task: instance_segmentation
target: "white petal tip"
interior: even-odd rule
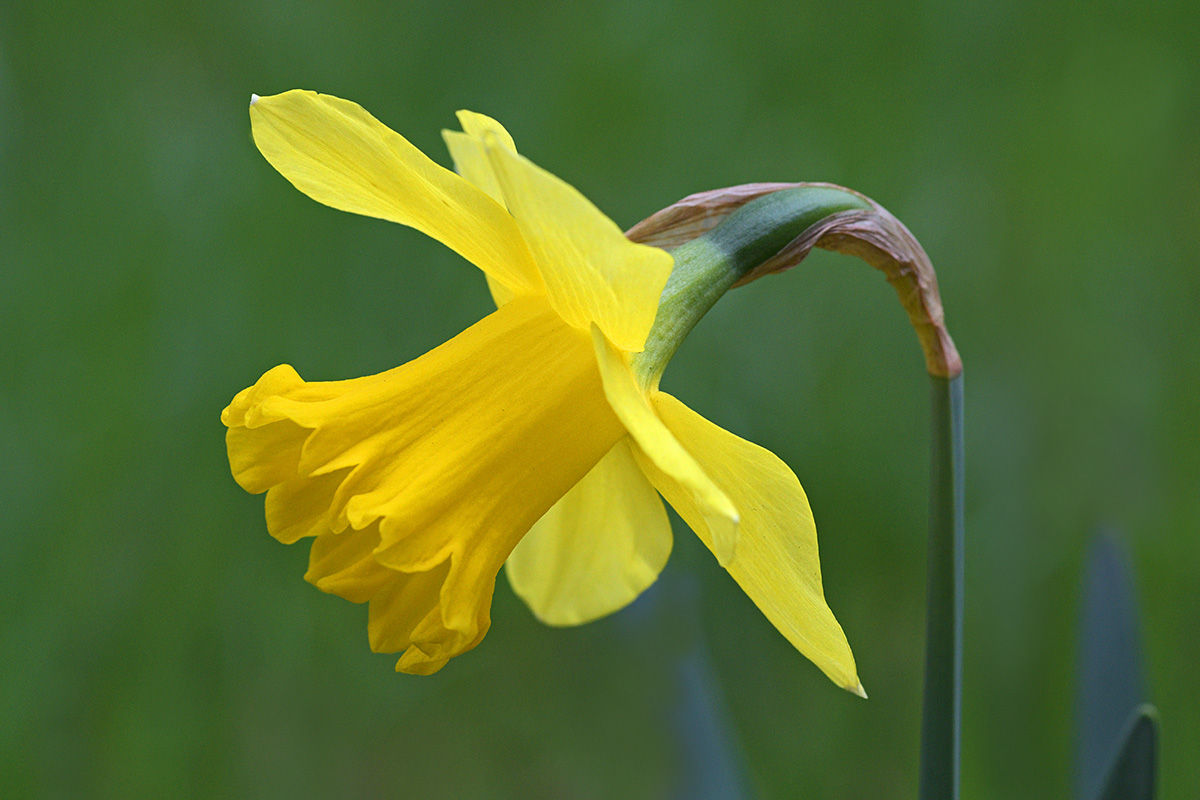
[[[868,696],[861,682],[858,682],[856,686],[852,687],[846,687],[848,691],[864,699],[868,699]]]
[[[258,102],[260,98],[257,94],[252,93],[250,100],[250,106],[254,106]]]

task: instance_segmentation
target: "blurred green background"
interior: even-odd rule
[[[368,375],[422,354],[491,310],[481,275],[448,250],[408,229],[327,209],[299,194],[255,152],[246,111],[249,96],[306,87],[356,100],[445,165],[440,133],[463,107],[497,116],[530,158],[574,184],[624,227],[693,191],[753,181],[827,180],[867,192],[907,222],[939,267],[948,320],[967,365],[968,510],[964,795],[973,798],[1070,797],[1078,580],[1089,531],[1107,521],[1126,531],[1137,566],[1152,698],[1162,710],[1162,796],[1199,797],[1200,529],[1200,5],[1185,0],[1157,3],[618,2],[605,4],[421,2],[12,2],[0,6],[0,788],[4,797],[235,797],[630,798],[678,796],[695,767],[686,704],[706,703],[749,797],[915,797],[922,649],[928,405],[921,352],[887,284],[862,262],[828,253],[729,295],[694,332],[667,373],[663,386],[718,423],[780,454],[804,482],[819,524],[827,597],[850,637],[870,701],[839,691],[784,642],[684,527],[662,585],[626,613],[576,630],[542,628],[500,579],[488,638],[432,679],[393,674],[394,658],[368,652],[364,610],[303,583],[306,552],[268,537],[260,500],[231,481],[218,414],[233,394],[282,361],[312,380]]]

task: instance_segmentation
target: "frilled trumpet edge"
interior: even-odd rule
[[[443,345],[410,363],[373,376],[334,382],[304,382],[290,366],[280,365],[238,395],[222,414],[233,476],[247,492],[265,493],[269,533],[286,544],[314,536],[307,579],[321,589],[370,607],[369,639],[377,652],[403,652],[396,669],[426,675],[480,643],[490,624],[489,607],[497,573],[523,534],[625,435],[607,403],[588,335],[564,324],[541,298],[518,298]]]

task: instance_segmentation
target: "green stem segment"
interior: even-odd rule
[[[823,187],[805,187],[774,192],[747,203],[705,234],[674,249],[675,265],[661,297],[658,312],[644,350],[634,357],[633,368],[647,386],[657,382],[668,362],[692,328],[736,282],[780,251],[812,225],[836,213],[870,208],[863,199],[849,192]]]
[[[963,381],[961,373],[953,378],[931,377],[932,425],[932,466],[930,484],[930,521],[928,557],[925,681],[923,705],[919,800],[958,800],[960,779],[962,640],[964,594],[964,498]]]

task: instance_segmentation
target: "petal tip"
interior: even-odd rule
[[[499,138],[496,133],[490,130],[486,130],[481,137],[486,151],[491,153],[498,150],[503,146]]]
[[[253,92],[250,97],[250,106],[252,107],[257,104],[261,97]]]
[[[735,549],[733,545],[727,545],[715,542],[713,543],[716,545],[714,553],[719,565],[724,568],[728,569],[734,559]]]
[[[844,687],[850,692],[864,699],[868,699],[868,696],[860,680],[854,687]]]
[[[439,671],[447,664],[449,659],[430,659],[413,646],[400,657],[394,671],[412,675],[429,676]]]
[[[713,542],[713,551],[720,566],[728,568],[735,558],[739,533],[740,516],[730,503],[730,509],[724,509],[709,519],[710,534]]]

